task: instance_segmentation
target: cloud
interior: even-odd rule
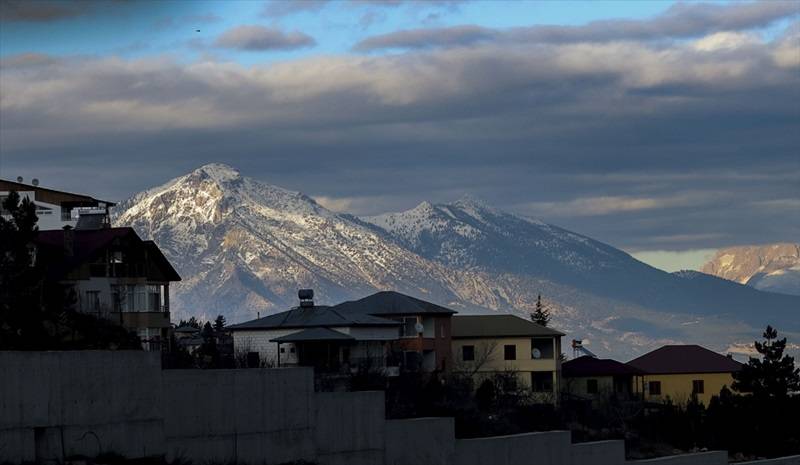
[[[329,0],[273,0],[265,4],[261,14],[263,17],[277,18],[287,16],[298,13],[318,11],[325,7],[329,2]]]
[[[464,46],[471,45],[477,42],[492,41],[504,43],[565,43],[624,41],[644,41],[664,39],[681,39],[698,37],[721,32],[747,30],[765,27],[781,19],[795,17],[800,13],[796,1],[765,1],[760,2],[734,3],[730,5],[695,3],[677,3],[653,19],[637,20],[626,20],[622,19],[594,21],[582,26],[556,26],[542,25],[504,29],[478,28],[474,26],[459,26],[405,30],[369,37],[357,43],[353,49],[363,51],[393,48],[421,49],[426,48]]]
[[[359,42],[354,46],[354,50],[365,51],[392,48],[416,48],[443,47],[461,45],[467,45],[492,39],[497,36],[497,32],[490,29],[474,25],[463,25],[444,28],[432,29],[416,29],[399,31],[370,37]]]
[[[228,30],[218,37],[214,44],[220,47],[248,51],[283,50],[288,50],[306,47],[315,45],[316,41],[310,36],[298,31],[288,32],[284,32],[278,29],[255,25],[249,25],[245,26],[239,26]]]
[[[785,241],[800,236],[800,218],[789,213],[792,203],[757,203],[799,197],[797,90],[800,86],[800,66],[776,61],[775,52],[787,46],[782,34],[773,41],[760,39],[709,50],[697,49],[697,41],[720,42],[711,36],[683,42],[520,43],[513,46],[487,41],[460,48],[434,49],[381,56],[356,54],[315,56],[248,66],[222,61],[181,62],[167,57],[135,59],[84,57],[60,58],[5,56],[0,85],[0,136],[4,170],[24,176],[75,182],[59,188],[95,192],[98,197],[119,198],[211,161],[225,161],[264,181],[305,192],[338,209],[368,213],[411,207],[423,200],[450,201],[468,191],[494,204],[528,214],[536,211],[546,220],[632,250],[710,249],[733,243]],[[58,173],[76,166],[93,167],[91,177],[65,178]]]

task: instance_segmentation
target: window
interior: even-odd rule
[[[532,391],[539,393],[553,393],[553,376],[552,372],[532,372]]]
[[[553,338],[533,338],[531,341],[531,359],[544,359],[549,360],[553,359],[554,355],[554,342]],[[538,357],[536,356],[538,353]]]
[[[71,221],[72,219],[72,209],[69,207],[61,206],[61,220],[64,221]]]
[[[121,251],[113,251],[110,258],[110,262],[114,264],[119,264],[123,263],[123,252]]]
[[[98,312],[100,309],[100,291],[85,291],[85,311],[90,312]]]
[[[692,393],[695,394],[703,394],[704,392],[704,380],[693,380],[692,383]]]
[[[285,349],[286,351],[285,347],[281,347],[280,349],[280,353],[283,354],[285,354]]]
[[[161,311],[161,290],[159,285],[114,285],[112,288],[113,307],[115,312],[154,312]]]
[[[439,337],[441,338],[445,338],[445,327],[444,322],[439,322]]]
[[[504,360],[516,360],[516,346],[514,345],[505,345],[504,348]]]
[[[400,338],[414,338],[418,336],[416,329],[417,319],[416,317],[403,317],[401,320],[402,324],[400,328]]]
[[[586,383],[586,392],[589,394],[597,394],[598,392],[598,380],[596,379],[588,379]]]
[[[661,395],[661,382],[659,381],[652,381],[648,382],[648,390],[650,395],[657,396]]]
[[[294,354],[296,351],[295,347],[293,346],[291,347],[290,348],[290,353]]]
[[[472,345],[466,345],[462,346],[462,360],[465,361],[474,361],[475,359],[475,347]]]

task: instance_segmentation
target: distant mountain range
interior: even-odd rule
[[[800,244],[794,243],[780,243],[763,245],[732,247],[719,250],[715,255],[701,270],[705,273],[710,274],[766,291],[796,295],[800,295]]]
[[[295,306],[297,288],[314,287],[318,302],[332,304],[389,288],[450,307],[460,312],[501,311],[525,314],[531,312],[540,293],[553,312],[553,325],[567,332],[569,337],[588,339],[592,350],[606,356],[631,357],[663,343],[696,342],[721,350],[756,339],[767,322],[800,335],[800,297],[766,292],[697,272],[670,274],[651,267],[610,246],[567,230],[499,210],[469,197],[450,204],[433,205],[425,202],[409,211],[362,218],[329,211],[305,195],[255,181],[224,165],[211,164],[119,203],[114,212],[115,225],[132,225],[143,237],[155,239],[184,279],[175,288],[173,308],[178,317],[192,315],[210,317],[223,313],[230,322],[239,322]]]

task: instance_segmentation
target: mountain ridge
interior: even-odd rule
[[[747,334],[757,322],[743,313],[741,304],[720,305],[704,294],[705,288],[722,289],[718,282],[689,279],[657,270],[606,244],[555,226],[509,213],[468,197],[449,204],[422,203],[409,211],[362,218],[327,210],[308,196],[247,178],[227,165],[211,164],[142,192],[119,204],[113,212],[114,224],[132,226],[144,237],[154,239],[184,278],[175,288],[174,309],[176,315],[212,317],[221,312],[231,323],[294,307],[296,288],[313,287],[320,303],[336,303],[384,290],[395,290],[464,312],[503,311],[524,314],[531,312],[540,293],[553,311],[553,324],[581,338],[594,339],[608,354],[632,354],[658,344],[700,340],[711,331],[718,349],[738,341],[730,336]],[[738,300],[766,302],[768,311],[785,318],[776,297],[731,282]],[[704,330],[695,321],[712,322],[723,330]]]

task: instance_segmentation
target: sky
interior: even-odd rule
[[[800,2],[775,0],[752,2],[591,1],[587,2],[342,0],[338,1],[5,1],[0,2],[0,178],[39,178],[43,185],[118,201],[210,162],[223,162],[256,179],[309,194],[331,209],[362,215],[405,210],[423,201],[448,202],[468,194],[510,211],[549,222],[619,247],[654,265],[669,270],[699,267],[718,247],[796,241],[800,238]]]

